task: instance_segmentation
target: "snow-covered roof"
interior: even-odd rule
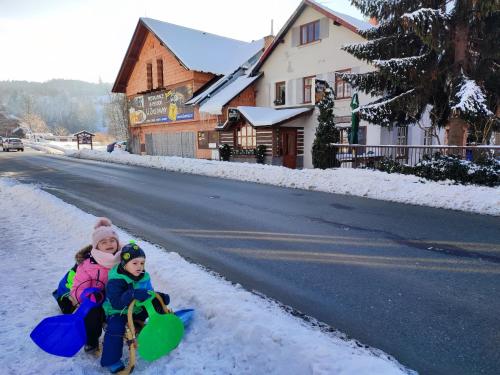
[[[140,54],[144,42],[148,34],[151,33],[160,40],[161,44],[172,53],[185,68],[194,71],[210,73],[217,75],[226,75],[232,73],[262,51],[264,46],[264,39],[250,42],[241,41],[165,22],[149,18],[140,18],[137,25],[113,86],[112,92],[121,93],[125,92],[130,77]]]
[[[202,112],[211,114],[218,115],[222,114],[222,108],[230,101],[260,77],[259,75],[253,77],[249,77],[245,75],[237,78],[232,82],[211,97],[200,106],[199,111]]]
[[[265,107],[239,106],[237,108],[238,110],[252,126],[256,127],[261,126],[268,126],[275,125],[305,113],[312,111],[313,108],[294,108],[282,109],[278,110],[273,108]]]
[[[165,45],[188,69],[201,72],[207,72],[217,74],[227,74],[234,71],[238,67],[263,48],[263,40],[248,42],[233,39],[161,21],[149,18],[140,18],[147,28],[157,36]]]
[[[347,23],[353,26],[358,30],[363,31],[369,29],[373,27],[373,25],[369,23],[346,14],[335,11],[315,1],[310,0],[306,2],[313,3],[318,7],[322,8],[322,9],[331,14],[343,20]]]
[[[223,76],[205,90],[201,92],[197,95],[192,98],[185,103],[187,105],[191,105],[199,103],[201,101],[212,94],[213,93],[219,88],[223,86],[229,79],[231,75],[226,75],[224,76]]]

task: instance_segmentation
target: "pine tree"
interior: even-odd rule
[[[375,27],[360,33],[367,39],[366,43],[346,45],[343,49],[358,58],[373,64],[378,70],[360,74],[345,74],[341,77],[364,92],[381,98],[358,109],[362,119],[384,126],[416,124],[429,104],[431,110],[430,115],[434,125],[440,127],[449,126],[448,144],[462,145],[466,127],[482,128],[482,142],[486,141],[492,130],[500,128],[500,0],[351,0],[352,4],[361,10],[364,15],[376,18],[380,23]]]
[[[333,143],[339,143],[340,138],[340,134],[338,130],[335,126],[333,110],[334,106],[333,93],[329,85],[325,81],[325,93],[322,99],[316,104],[319,110],[319,114],[317,118],[318,124],[315,134],[315,138],[312,149],[312,158],[314,168],[319,168],[324,169],[338,166],[334,152],[334,148],[330,145]]]

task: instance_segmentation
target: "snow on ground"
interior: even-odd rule
[[[66,155],[80,158],[163,169],[168,171],[172,171],[239,180],[302,189],[357,196],[403,203],[458,210],[489,215],[500,216],[500,187],[494,188],[471,185],[454,185],[449,182],[436,182],[409,175],[393,174],[377,171],[362,169],[341,168],[326,170],[314,169],[292,170],[284,167],[256,164],[227,162],[186,158],[162,156],[135,155],[120,151],[109,153],[102,151],[83,149],[79,151],[66,150]]]
[[[139,359],[136,369],[137,374],[301,374],[396,374],[411,373],[381,351],[359,347],[355,341],[343,339],[341,334],[324,333],[318,328],[286,312],[278,305],[228,282],[196,265],[187,262],[175,252],[169,252],[153,244],[138,240],[147,255],[146,269],[150,272],[155,289],[170,293],[173,309],[196,308],[196,315],[180,346],[168,356],[152,363]],[[29,338],[29,333],[44,317],[58,315],[58,308],[51,295],[59,280],[74,262],[74,253],[90,242],[91,231],[97,218],[31,185],[21,184],[12,179],[0,178],[0,230],[2,234],[0,283],[1,315],[4,323],[0,329],[0,361],[3,367],[2,374],[107,374],[95,358],[82,352],[70,359],[51,356],[40,350]],[[118,230],[122,242],[132,239],[131,234]]]
[[[25,145],[37,150],[53,154],[63,154],[72,150],[77,150],[77,142],[68,142],[50,141],[32,142],[34,141],[22,140]],[[98,143],[94,143],[93,146],[94,150],[106,151],[106,145]],[[90,149],[90,145],[79,145],[83,149]]]

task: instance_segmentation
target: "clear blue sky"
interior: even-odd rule
[[[271,18],[274,20],[274,30],[276,34],[299,4],[301,0],[254,0],[250,1],[226,0],[182,0],[178,1],[166,0],[0,0],[0,46],[2,46],[2,56],[0,60],[0,80],[19,80],[44,81],[54,78],[77,79],[93,82],[97,82],[100,76],[105,83],[114,81],[139,17],[145,16],[245,41],[258,39],[270,33]],[[337,11],[362,19],[360,12],[350,5],[350,0],[328,0],[318,2]]]

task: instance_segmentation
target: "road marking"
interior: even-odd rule
[[[398,247],[403,245],[396,243],[397,239],[393,241],[384,239],[362,238],[343,236],[319,235],[288,233],[249,231],[206,230],[198,229],[169,229],[170,232],[179,234],[186,237],[241,239],[249,239],[269,241],[307,242],[312,243],[341,244],[357,246],[367,246],[371,247],[382,246]],[[491,243],[476,243],[455,241],[415,240],[405,240],[406,245],[420,245],[423,247],[437,247],[432,245],[438,245],[442,247],[447,247],[458,248],[464,251],[469,251],[473,250],[491,252],[500,252],[500,245]]]
[[[340,264],[359,266],[394,268],[401,268],[421,270],[475,273],[500,274],[500,267],[494,268],[488,265],[481,264],[481,268],[472,266],[477,266],[478,261],[468,261],[444,259],[395,257],[362,255],[355,255],[344,253],[326,253],[311,251],[311,252],[287,250],[259,249],[235,248],[221,248],[221,250],[257,259],[264,259],[315,263]],[[449,267],[449,265],[455,265],[458,267]],[[414,265],[409,263],[414,261]],[[445,266],[438,265],[443,263]]]

